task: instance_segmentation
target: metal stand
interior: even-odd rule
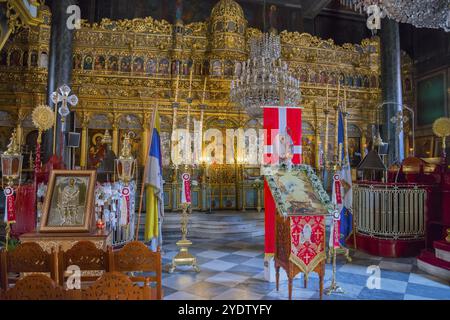
[[[330,287],[329,287],[325,290],[325,294],[329,295],[332,293],[339,293],[343,294],[344,292],[342,288],[337,284],[336,279],[336,249],[334,248],[330,249],[333,251],[333,260],[332,277],[332,281]]]
[[[192,254],[188,252],[188,248],[192,245],[192,242],[186,238],[187,234],[189,214],[191,213],[191,208],[190,204],[184,203],[186,204],[182,204],[181,227],[182,235],[182,239],[175,244],[179,247],[179,251],[177,255],[172,259],[172,263],[169,268],[168,272],[173,273],[177,266],[181,266],[185,265],[193,267],[194,271],[199,272],[200,270],[197,264],[197,260]]]

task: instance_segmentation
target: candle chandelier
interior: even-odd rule
[[[368,12],[368,7],[375,5],[379,7],[384,15],[398,22],[411,24],[416,27],[433,28],[441,28],[448,32],[450,31],[450,2],[447,0],[368,0],[340,0],[341,4],[360,12]]]
[[[300,81],[289,71],[287,63],[281,60],[281,45],[280,36],[273,32],[269,32],[250,40],[250,58],[242,63],[242,72],[236,79],[232,80],[230,96],[232,101],[243,108],[251,118],[258,118],[262,117],[262,106],[296,106],[300,99]]]

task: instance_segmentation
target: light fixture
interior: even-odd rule
[[[385,0],[340,0],[341,4],[361,13],[364,12],[368,13],[369,7],[374,6],[379,7],[383,15],[385,15],[389,18],[401,23],[408,23],[420,28],[441,28],[448,32],[450,29],[450,2],[447,0]]]

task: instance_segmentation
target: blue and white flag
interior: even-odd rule
[[[353,226],[352,205],[352,184],[351,169],[348,157],[348,153],[347,150],[344,150],[344,126],[343,117],[341,112],[339,112],[338,133],[338,150],[342,150],[341,159],[340,183],[341,185],[342,203],[343,205],[341,210],[340,221],[340,239],[341,245],[345,245],[347,239],[352,233]]]

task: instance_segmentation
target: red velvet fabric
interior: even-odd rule
[[[264,189],[265,211],[265,254],[274,254],[275,250],[275,223],[276,205],[267,182],[268,181],[264,181]]]
[[[12,225],[12,236],[17,237],[25,233],[31,232],[35,230],[36,222],[36,194],[35,189],[33,184],[29,184],[25,185],[21,185],[16,191],[16,223]]]

